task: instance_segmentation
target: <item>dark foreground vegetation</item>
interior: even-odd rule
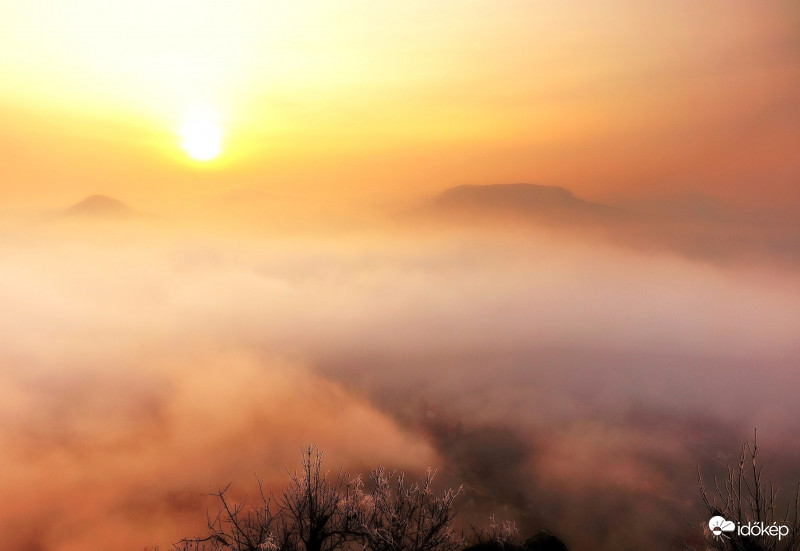
[[[695,528],[695,541],[683,540],[683,550],[692,551],[800,551],[800,482],[788,497],[783,496],[778,485],[765,479],[756,436],[753,441],[743,444],[737,465],[728,466],[724,477],[706,481],[698,473],[698,482],[701,500],[706,522]],[[712,532],[708,521],[719,516],[730,522],[728,531]],[[761,527],[765,527],[770,533],[764,534]]]
[[[524,539],[514,522],[490,517],[485,526],[471,527],[468,534],[456,528],[456,501],[462,488],[436,491],[433,486],[436,471],[429,471],[420,479],[408,483],[403,473],[378,467],[371,472],[366,481],[340,471],[333,476],[323,469],[321,452],[312,447],[304,450],[301,470],[289,474],[289,485],[279,495],[266,491],[259,480],[257,500],[236,502],[229,497],[229,487],[214,494],[219,506],[215,515],[209,516],[207,534],[182,540],[175,545],[176,551],[548,551],[568,551],[564,542],[546,530]],[[738,463],[727,468],[725,476],[709,482],[699,476],[701,511],[688,537],[675,540],[676,547],[691,551],[800,551],[800,483],[789,498],[783,498],[776,484],[765,480],[755,439],[742,447]],[[739,527],[756,525],[782,531],[781,538],[769,533],[751,534]],[[723,520],[728,529],[714,531],[714,518]]]
[[[498,522],[493,516],[485,527],[473,528],[469,537],[455,528],[455,501],[462,489],[448,489],[437,492],[433,486],[435,471],[430,471],[419,480],[408,482],[402,472],[390,471],[380,467],[371,472],[366,482],[359,477],[350,477],[342,471],[332,476],[322,467],[322,453],[314,447],[304,450],[301,470],[289,474],[289,486],[277,495],[266,491],[259,481],[258,498],[255,502],[233,502],[229,497],[227,488],[215,494],[219,504],[218,513],[208,518],[208,530],[205,535],[182,540],[175,547],[182,551],[326,551],[345,550],[392,551],[567,551],[567,547],[555,536],[545,531],[522,541],[515,523],[508,521]]]

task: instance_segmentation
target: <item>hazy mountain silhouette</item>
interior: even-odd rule
[[[72,217],[91,217],[114,218],[132,218],[140,216],[139,213],[119,200],[100,194],[87,197],[64,211],[63,214]]]
[[[562,187],[521,183],[507,184],[477,185],[462,185],[447,189],[434,198],[429,207],[435,214],[449,216],[469,215],[471,218],[484,216],[493,217],[501,216],[532,221],[572,224],[577,223],[608,223],[625,217],[623,210],[578,198],[570,191]]]
[[[452,223],[477,228],[495,229],[527,224],[550,228],[586,228],[615,242],[641,250],[672,250],[691,258],[727,262],[736,257],[745,258],[762,255],[794,263],[800,262],[800,225],[795,221],[754,213],[707,195],[690,192],[623,199],[616,207],[581,199],[563,187],[516,183],[485,185],[464,185],[447,188],[415,213],[438,223]]]

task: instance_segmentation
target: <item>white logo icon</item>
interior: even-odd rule
[[[728,521],[721,516],[713,516],[709,522],[709,527],[712,533],[716,537],[720,537],[720,536],[728,538],[729,537],[722,532],[733,532],[736,528],[734,521]]]

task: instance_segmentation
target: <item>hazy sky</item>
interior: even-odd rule
[[[257,2],[102,2],[95,0],[13,2],[1,0],[0,81],[2,200],[8,205],[60,205],[97,191],[149,206],[188,201],[240,188],[326,199],[392,201],[456,184],[525,181],[564,185],[587,197],[693,189],[763,205],[800,204],[797,187],[800,109],[800,8],[794,3],[710,2],[475,2]],[[211,106],[224,136],[222,158],[207,164],[190,162],[178,144],[181,121],[196,104]]]

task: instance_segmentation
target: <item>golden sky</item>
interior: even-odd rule
[[[413,197],[457,184],[519,181],[563,185],[587,197],[693,189],[762,205],[800,203],[797,189],[800,110],[800,8],[795,4],[708,1],[646,2],[425,1],[385,2],[236,1],[1,1],[0,49],[0,141],[4,179],[0,197],[6,204],[61,205],[98,191],[151,207],[245,188],[318,199],[382,201]],[[193,162],[181,148],[181,132],[200,105],[219,126],[222,156],[212,162]]]

